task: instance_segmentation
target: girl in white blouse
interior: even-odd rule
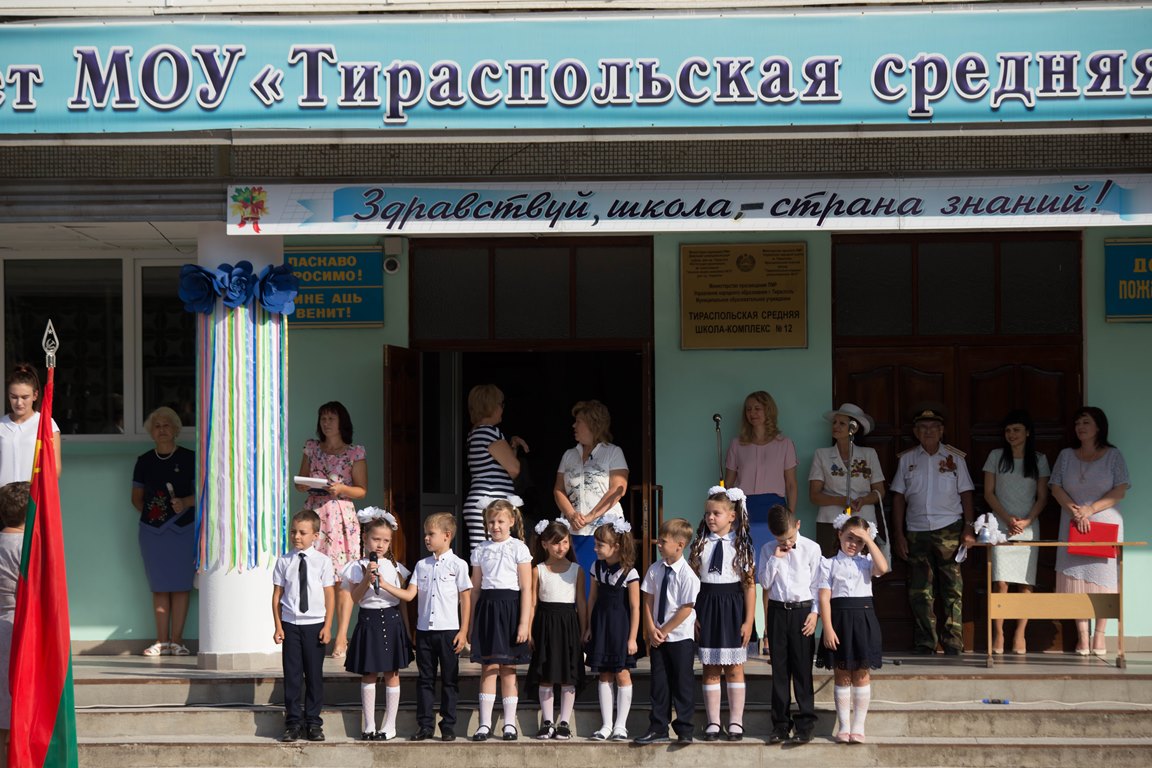
[[[518,702],[516,666],[530,661],[529,645],[532,608],[531,554],[523,540],[523,524],[520,507],[523,502],[517,497],[483,500],[485,528],[489,538],[474,549],[471,555],[473,594],[478,596],[473,614],[472,647],[471,661],[483,665],[479,698],[479,724],[472,741],[485,741],[490,737],[498,677],[501,683],[504,720],[502,738],[506,741],[517,740],[516,713]]]
[[[360,606],[358,620],[349,644],[345,666],[345,670],[361,675],[362,725],[362,740],[390,740],[397,734],[395,725],[400,695],[399,670],[407,667],[414,658],[408,625],[407,612],[398,609],[399,599],[380,587],[383,581],[400,588],[410,575],[408,569],[396,562],[391,546],[393,535],[398,526],[394,517],[382,509],[370,507],[357,513],[366,557],[347,564],[342,572],[341,587],[350,592],[352,600]],[[382,676],[385,688],[385,716],[378,731],[375,724],[376,684]]]

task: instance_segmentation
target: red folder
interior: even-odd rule
[[[1115,542],[1119,540],[1119,524],[1099,522],[1091,522],[1089,533],[1080,533],[1076,526],[1075,522],[1071,522],[1069,531],[1068,540],[1070,544],[1067,549],[1069,554],[1074,555],[1104,558],[1116,558],[1116,547],[1104,544],[1084,542]]]

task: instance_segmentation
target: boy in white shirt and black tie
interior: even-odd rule
[[[638,744],[650,744],[668,741],[668,729],[674,704],[677,718],[670,723],[680,742],[692,742],[695,701],[694,656],[695,604],[700,588],[700,579],[683,557],[684,549],[693,539],[693,526],[682,517],[664,521],[659,530],[658,547],[662,560],[650,567],[641,585],[644,601],[643,615],[649,639],[651,666],[651,709],[649,730],[634,741]]]
[[[814,541],[799,535],[800,523],[790,509],[778,504],[768,511],[768,527],[774,538],[761,549],[759,581],[763,589],[772,671],[771,709],[773,729],[768,743],[788,741],[795,727],[795,743],[811,742],[816,721],[814,705],[813,666],[815,647],[815,630],[819,613],[815,585],[821,558],[821,547]],[[792,691],[794,691],[798,710],[794,721],[789,712]]]
[[[280,740],[293,743],[302,737],[310,741],[325,741],[320,714],[323,701],[323,663],[326,645],[330,638],[335,599],[335,575],[331,559],[312,547],[320,532],[320,518],[313,510],[296,512],[291,521],[290,536],[294,551],[278,558],[273,573],[274,587],[272,605],[275,627],[274,642],[283,645],[282,660],[284,676],[285,731]]]

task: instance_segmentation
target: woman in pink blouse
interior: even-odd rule
[[[780,433],[777,423],[778,413],[777,405],[769,393],[761,390],[748,394],[744,404],[744,415],[739,436],[731,441],[726,455],[724,483],[727,488],[739,487],[746,495],[755,553],[759,553],[764,544],[773,539],[767,524],[767,512],[773,505],[784,504],[791,510],[796,511],[798,488],[796,475],[797,459],[793,441]]]

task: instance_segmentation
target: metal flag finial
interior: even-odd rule
[[[59,339],[55,331],[52,321],[49,318],[42,341],[42,345],[46,356],[46,367],[50,369],[56,367],[56,353],[59,348]]]

